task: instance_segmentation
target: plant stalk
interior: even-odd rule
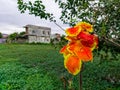
[[[80,80],[79,85],[80,83],[79,87],[80,86],[79,90],[82,90],[82,72],[80,72],[80,77],[79,75]]]
[[[82,80],[82,75],[84,63],[83,62],[81,69],[79,76],[79,90],[83,90],[82,87],[82,83],[83,85]]]

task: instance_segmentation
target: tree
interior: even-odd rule
[[[26,32],[22,31],[24,32],[20,32],[19,35],[20,36],[24,35]]]
[[[2,33],[0,31],[0,38],[2,38]]]
[[[120,40],[119,42],[120,36],[120,14],[119,16],[120,10],[119,6],[120,0],[89,0],[91,1],[87,0],[55,0],[56,3],[58,3],[60,9],[61,8],[62,10],[60,19],[64,22],[62,23],[69,24],[71,26],[72,26],[76,23],[80,21],[86,21],[92,24],[93,24],[95,31],[94,33],[98,34],[100,39],[100,41],[104,42],[106,45],[112,45],[117,47],[120,48]],[[42,1],[40,0],[36,0],[32,3],[31,1],[25,2],[22,1],[24,0],[18,0],[18,7],[22,14],[23,13],[27,10],[29,11],[29,14],[32,14],[41,18],[42,19],[48,19],[55,22],[56,21],[53,14],[49,13],[46,12],[45,7],[42,3]]]
[[[15,41],[18,35],[18,34],[19,33],[15,32],[11,34],[10,34],[8,38],[13,42]]]

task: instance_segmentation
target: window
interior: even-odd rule
[[[49,42],[49,39],[46,40]]]
[[[50,35],[50,32],[48,30],[48,35]]]
[[[32,30],[32,33],[35,33],[35,30]]]
[[[45,34],[45,31],[41,32],[44,34]]]

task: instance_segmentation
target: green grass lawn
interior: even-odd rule
[[[63,58],[61,54],[59,54],[59,50],[58,48],[56,49],[53,47],[49,45],[41,45],[17,44],[0,44],[0,90],[64,90],[63,77],[67,80],[71,79],[72,77],[73,83],[72,87],[73,85],[74,90],[78,90],[79,86],[79,75],[73,77],[73,76],[68,73],[64,67],[63,62]],[[84,67],[84,71],[82,72],[83,76],[83,90],[120,90],[120,56],[119,53],[117,59],[113,60],[107,60],[101,63],[100,64],[100,59],[98,55],[96,55],[94,56],[94,60],[91,64],[91,62],[85,64]],[[68,85],[67,81],[66,84]]]

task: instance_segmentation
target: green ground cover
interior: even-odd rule
[[[64,90],[63,77],[67,80],[69,80],[71,77],[73,81],[73,85],[74,90],[78,90],[79,80],[79,75],[78,75],[74,77],[69,74],[65,69],[63,65],[63,59],[62,55],[59,54],[59,50],[58,48],[56,49],[50,45],[41,45],[17,44],[0,44],[0,90]],[[101,63],[101,61],[99,57],[99,55],[95,54],[93,62],[85,63],[84,66],[84,71],[82,72],[83,76],[83,90],[120,90],[120,54],[117,54],[117,58],[112,58],[112,60],[109,58],[109,60],[106,60]],[[66,84],[68,85],[67,81]],[[111,56],[112,57],[112,53]]]

